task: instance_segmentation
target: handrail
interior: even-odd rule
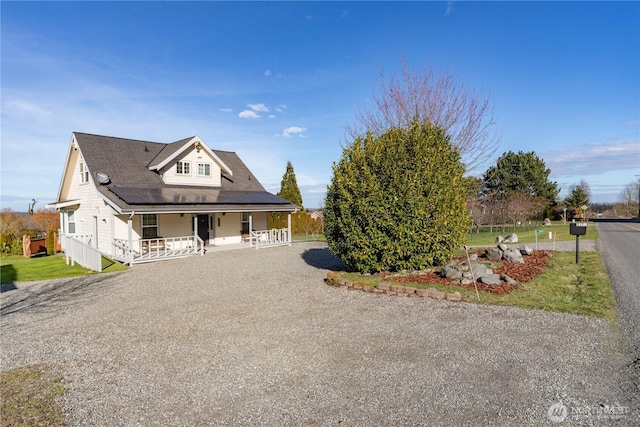
[[[191,236],[169,237],[163,237],[140,239],[133,242],[133,248],[130,249],[133,251],[133,263],[145,262],[166,259],[183,257],[197,253],[204,255],[204,241],[198,236],[189,235]]]
[[[61,233],[59,237],[62,249],[66,256],[66,263],[73,265],[77,262],[79,264],[84,267],[98,272],[102,272],[102,255],[99,250],[80,240],[74,236]]]
[[[291,245],[291,237],[288,228],[279,228],[281,229],[257,230],[259,231],[254,230],[250,232],[250,243],[252,247],[255,244],[256,249],[263,247],[267,247],[285,245]]]

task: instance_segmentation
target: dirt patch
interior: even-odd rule
[[[497,263],[500,267],[493,269],[494,273],[508,276],[519,283],[525,283],[531,281],[547,267],[547,263],[550,258],[547,251],[535,251],[530,255],[524,257],[526,264],[517,264],[503,260]],[[471,289],[475,289],[477,284],[477,289],[495,294],[504,294],[517,289],[517,285],[513,285],[503,282],[499,285],[487,285],[479,282],[466,285],[453,283],[436,273],[429,273],[395,277],[387,276],[384,280],[405,283],[415,282],[425,284],[437,284],[449,286],[454,286]],[[477,253],[479,261],[488,261],[483,250]]]

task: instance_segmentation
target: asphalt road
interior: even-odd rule
[[[621,220],[600,220],[595,224],[599,234],[598,246],[606,265],[618,305],[619,323],[625,332],[636,356],[635,363],[633,367],[636,385],[640,388],[640,223]]]

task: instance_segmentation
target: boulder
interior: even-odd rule
[[[528,246],[529,245],[525,245],[521,247],[520,251],[522,255],[530,255],[533,253],[533,249]]]
[[[502,243],[497,245],[498,249],[499,249],[504,252],[505,251],[509,248],[508,247],[506,244]]]
[[[545,218],[543,224],[543,226],[551,226],[552,224],[550,219],[549,218]]]
[[[488,275],[482,276],[480,279],[481,282],[488,285],[498,285],[501,283],[501,279],[499,274],[490,274]]]
[[[525,262],[522,255],[520,251],[515,249],[509,249],[503,253],[503,258],[507,261],[519,264],[524,264]]]
[[[477,279],[486,275],[491,274],[494,272],[483,264],[479,264],[479,265],[472,269],[471,273],[472,273],[474,278],[477,280]]]
[[[446,278],[450,280],[454,280],[462,278],[462,272],[454,268],[449,266],[445,266],[442,270],[442,275]]]
[[[513,233],[505,237],[503,241],[505,243],[518,243],[518,238],[517,234]]]
[[[501,279],[507,283],[507,284],[512,285],[516,285],[517,283],[516,281],[508,276],[503,274],[502,276],[501,274]]]
[[[498,244],[503,242],[504,241],[504,237],[500,235],[496,237],[495,243],[499,243]]]
[[[492,248],[488,250],[487,249],[486,255],[489,260],[496,261],[502,259],[503,254],[501,250],[497,248]]]

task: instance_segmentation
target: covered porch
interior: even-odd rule
[[[291,244],[291,216],[289,212],[286,228],[267,229],[267,212],[200,212],[196,213],[133,213],[126,217],[126,229],[122,230],[124,224],[119,224],[115,219],[112,245],[109,256],[131,265],[138,263],[150,262],[199,254],[216,249],[249,248],[258,249]],[[119,218],[123,223],[125,218]],[[126,237],[122,232],[126,231]]]

